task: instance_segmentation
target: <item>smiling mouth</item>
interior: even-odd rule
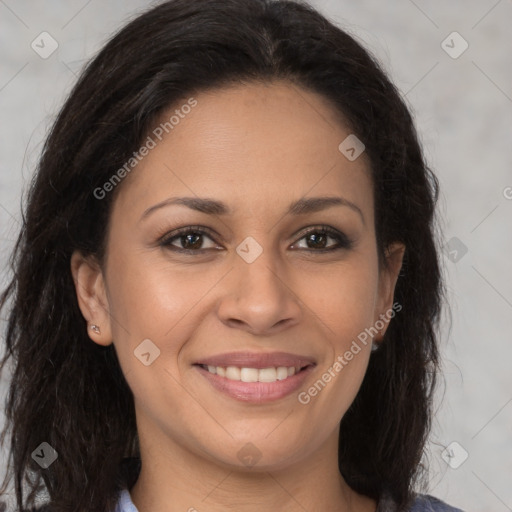
[[[267,383],[271,383],[285,380],[313,365],[309,364],[302,366],[292,366],[288,367],[284,366],[263,368],[257,368],[230,366],[225,367],[219,366],[213,366],[202,364],[196,364],[210,373],[229,380],[250,383],[260,382]]]

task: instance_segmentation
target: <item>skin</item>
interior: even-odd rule
[[[352,490],[340,475],[337,464],[339,423],[360,388],[371,352],[369,343],[306,405],[299,403],[296,392],[268,404],[244,403],[218,393],[192,364],[202,357],[238,350],[257,352],[282,351],[314,357],[318,364],[299,391],[306,390],[348,349],[359,333],[371,326],[392,307],[394,290],[405,247],[395,243],[388,251],[389,266],[379,270],[374,223],[373,189],[366,154],[350,162],[337,147],[352,132],[339,121],[327,99],[286,82],[244,84],[197,94],[197,105],[137,166],[122,182],[109,223],[107,254],[103,267],[75,251],[70,262],[79,304],[87,323],[101,326],[99,335],[89,330],[91,341],[105,346],[113,342],[124,374],[134,396],[143,470],[130,493],[139,512],[210,511],[236,510],[240,512],[325,510],[370,512],[376,509],[375,501]],[[178,204],[159,208],[141,220],[145,210],[172,196],[206,197],[223,201],[234,211],[231,215],[209,215]],[[288,205],[299,198],[338,195],[358,206],[362,215],[348,206],[335,206],[307,215],[285,215]],[[201,225],[214,231],[189,244],[180,236],[172,240],[173,247],[204,249],[200,255],[181,254],[157,243],[160,236],[190,225]],[[353,247],[322,254],[319,249],[338,245],[330,236],[319,244],[303,233],[324,223],[353,239]],[[160,355],[147,367],[133,354],[137,346],[148,338],[160,349]],[[250,235],[264,250],[254,262],[248,264],[235,250]],[[248,467],[236,455],[250,441],[261,456],[255,466]]]

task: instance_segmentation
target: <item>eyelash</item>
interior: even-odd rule
[[[171,244],[173,240],[178,239],[187,234],[193,234],[206,235],[216,243],[210,230],[201,226],[188,226],[176,230],[164,236],[159,239],[159,245],[174,251],[185,254],[198,255],[212,249],[185,249],[176,247]],[[313,227],[302,234],[298,241],[313,233],[327,235],[338,243],[333,247],[321,249],[300,249],[314,253],[328,253],[344,249],[349,251],[353,245],[353,241],[349,239],[346,235],[328,226],[322,225]]]

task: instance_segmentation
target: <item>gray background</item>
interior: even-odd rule
[[[439,209],[447,249],[443,256],[452,313],[451,330],[445,314],[442,345],[446,386],[439,387],[438,414],[428,448],[431,478],[430,493],[468,511],[512,511],[512,379],[510,370],[512,319],[511,223],[512,215],[512,31],[512,4],[511,0],[441,1],[313,0],[311,4],[362,41],[378,58],[406,98],[413,112],[428,160],[439,177],[442,188]],[[2,116],[0,139],[0,284],[7,283],[6,261],[19,227],[21,193],[25,191],[39,154],[43,138],[83,64],[95,54],[114,30],[152,3],[146,1],[96,0],[48,1],[0,0],[0,46],[1,50],[0,101]],[[44,60],[31,48],[31,42],[46,30],[59,43],[56,52]],[[458,36],[446,38],[456,30],[469,45],[466,51],[454,59],[444,49],[458,55],[464,44]],[[0,388],[3,401],[9,376],[4,373]]]

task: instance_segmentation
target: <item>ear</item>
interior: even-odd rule
[[[396,242],[387,247],[385,252],[386,262],[383,264],[379,274],[379,284],[378,297],[375,317],[374,322],[377,322],[384,315],[389,319],[389,314],[386,315],[387,312],[392,311],[395,287],[402,264],[405,251],[405,245],[399,242]],[[381,341],[389,325],[389,321],[385,321],[385,327],[380,331],[380,335],[376,341]]]
[[[112,338],[110,320],[109,305],[102,271],[96,259],[92,257],[85,257],[78,251],[74,251],[71,257],[71,271],[73,278],[79,307],[83,316],[87,322],[87,327],[88,335],[92,341],[98,344],[106,346],[112,344]],[[99,328],[99,333],[92,330],[90,325],[97,325]]]

